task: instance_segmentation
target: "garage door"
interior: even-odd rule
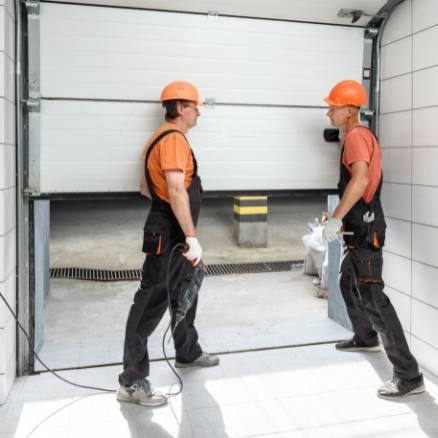
[[[220,191],[327,189],[335,187],[339,153],[337,145],[323,143],[322,130],[328,126],[322,100],[334,83],[345,78],[362,79],[363,29],[340,26],[142,10],[103,7],[42,3],[40,11],[41,77],[41,117],[40,192],[46,193],[121,192],[137,191],[142,165],[140,158],[146,140],[161,123],[164,113],[157,100],[164,85],[175,80],[186,80],[197,84],[203,98],[212,103],[203,108],[197,127],[189,133],[189,139],[196,154],[206,190]]]

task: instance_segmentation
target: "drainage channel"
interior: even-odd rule
[[[50,268],[50,279],[71,279],[97,281],[138,281],[142,273],[140,269],[116,270],[109,270],[85,268],[67,267],[62,268]],[[259,273],[280,272],[303,269],[303,260],[296,261],[288,261],[245,263],[231,264],[215,264],[207,265],[206,276],[215,276],[239,274]]]

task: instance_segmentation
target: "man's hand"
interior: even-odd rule
[[[187,237],[186,240],[186,244],[187,244],[189,248],[187,252],[183,253],[183,254],[189,261],[193,261],[192,262],[195,267],[199,262],[201,260],[202,254],[202,248],[197,238],[195,237]]]
[[[323,233],[323,240],[326,246],[329,242],[337,239],[342,226],[342,221],[339,219],[332,217],[330,217],[327,223],[324,228]]]

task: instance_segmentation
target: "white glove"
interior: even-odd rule
[[[335,240],[338,238],[342,225],[342,221],[339,219],[335,219],[337,218],[330,217],[327,223],[324,228],[323,233],[323,240],[326,245],[331,241]]]
[[[197,238],[195,237],[186,237],[186,243],[189,247],[188,251],[182,254],[190,261],[192,261],[193,265],[196,266],[199,262],[201,260],[202,252],[202,248]]]

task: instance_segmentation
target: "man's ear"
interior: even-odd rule
[[[178,102],[176,106],[176,109],[179,116],[182,116],[184,111],[184,107],[183,107],[182,103]]]

